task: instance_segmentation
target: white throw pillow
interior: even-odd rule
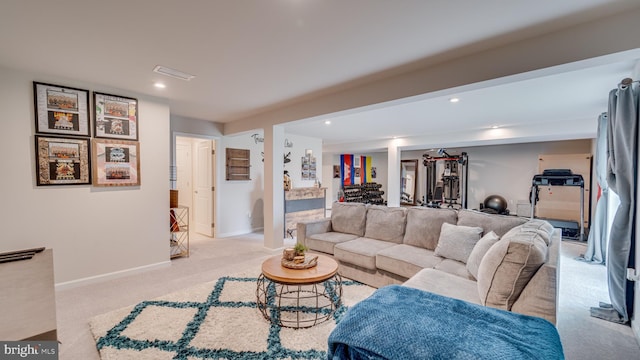
[[[477,280],[478,274],[478,270],[482,259],[487,252],[500,238],[494,231],[490,231],[490,232],[482,237],[475,245],[466,263],[466,267],[470,274]]]
[[[475,245],[481,238],[483,231],[482,227],[474,227],[453,225],[448,223],[443,223],[441,229],[439,240],[435,250],[435,255],[450,259],[456,260],[461,262],[466,263]]]

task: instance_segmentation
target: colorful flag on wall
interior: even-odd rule
[[[341,183],[344,185],[363,184],[368,182],[372,182],[372,161],[371,156],[356,156],[352,154],[340,154],[340,173]]]
[[[349,185],[353,184],[353,154],[341,154],[341,181],[343,185]]]
[[[362,174],[362,183],[365,183],[372,182],[372,170],[371,157],[369,156],[361,156],[361,162]]]

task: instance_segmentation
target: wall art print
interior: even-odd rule
[[[312,154],[312,150],[306,148],[305,152],[305,156],[301,158],[301,180],[316,180],[316,158]]]
[[[111,140],[93,139],[93,148],[92,173],[94,186],[140,186],[140,172],[139,143],[130,141],[118,140]]]
[[[34,90],[35,115],[36,125],[36,132],[44,134],[52,134],[89,137],[91,135],[89,121],[89,91],[85,90],[37,82],[33,82]]]
[[[94,112],[95,116],[94,127],[96,138],[106,138],[127,140],[134,141],[138,141],[138,103],[137,99],[120,96],[94,92]]]
[[[79,185],[91,183],[89,139],[54,137],[48,137],[35,135],[36,155],[36,174],[38,186],[49,185]]]

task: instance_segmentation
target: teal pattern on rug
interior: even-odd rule
[[[240,308],[245,307],[252,308],[258,312],[256,301],[241,302],[237,301],[221,301],[220,296],[227,282],[256,282],[258,278],[248,277],[222,277],[216,283],[213,290],[204,302],[145,301],[137,304],[131,312],[118,324],[108,331],[106,335],[100,338],[96,343],[98,349],[109,347],[120,349],[142,350],[152,348],[176,353],[173,360],[185,360],[189,357],[199,359],[280,359],[284,358],[299,359],[326,359],[327,355],[326,351],[311,350],[301,351],[288,349],[282,346],[280,338],[280,332],[281,328],[271,323],[267,343],[267,350],[262,352],[244,351],[234,351],[226,349],[210,349],[191,346],[191,342],[197,334],[210,309],[220,307]],[[153,306],[182,309],[187,308],[192,308],[196,310],[196,314],[187,325],[180,339],[176,341],[158,340],[138,340],[121,335],[127,328],[148,306]],[[332,316],[337,324],[347,308],[342,304]],[[357,282],[344,279],[341,286],[363,285]],[[275,290],[270,288],[268,303],[272,304],[274,300]],[[336,295],[332,288],[332,281],[326,281],[325,285],[331,294]]]

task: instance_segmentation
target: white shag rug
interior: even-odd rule
[[[343,278],[342,304],[330,320],[306,329],[290,329],[274,325],[264,318],[256,306],[256,282],[259,271],[223,277],[215,281],[203,284],[91,318],[89,323],[102,360],[121,359],[149,360],[178,359],[190,360],[207,359],[326,359],[327,343],[328,336],[347,308],[371,295],[375,289]]]

